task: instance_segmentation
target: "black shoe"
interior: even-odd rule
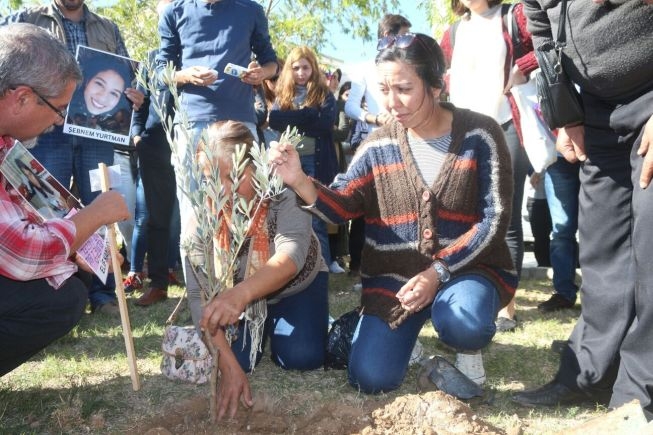
[[[511,319],[504,317],[498,317],[495,322],[497,332],[510,332],[514,331],[517,325],[516,319]]]
[[[552,312],[557,311],[562,309],[566,309],[573,308],[575,302],[569,300],[557,293],[554,293],[549,300],[538,305],[538,310],[545,312]]]
[[[573,390],[555,380],[537,389],[524,391],[514,394],[510,399],[520,405],[529,407],[544,406],[554,406],[564,404],[568,404],[579,403],[588,400],[588,396],[580,392]]]
[[[567,341],[569,340],[553,340],[551,344],[551,350],[556,353],[561,354],[562,354],[564,350],[567,346],[569,342]]]

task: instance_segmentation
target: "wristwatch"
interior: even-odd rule
[[[433,262],[432,266],[438,275],[439,281],[441,283],[445,283],[449,281],[451,277],[451,276],[450,272],[445,263],[441,260],[437,260]]]

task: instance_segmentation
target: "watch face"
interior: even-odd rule
[[[433,265],[435,265],[436,272],[438,273],[440,282],[445,282],[449,281],[450,277],[450,273],[449,272],[441,263],[437,262]]]

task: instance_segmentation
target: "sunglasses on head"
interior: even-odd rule
[[[413,33],[407,33],[400,35],[389,35],[379,39],[377,46],[377,50],[380,51],[388,48],[394,45],[396,48],[404,49],[410,46],[416,38],[417,35]]]

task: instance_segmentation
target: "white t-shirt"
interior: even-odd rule
[[[509,102],[503,92],[505,79],[505,63],[507,55],[507,48],[503,36],[503,21],[499,4],[489,16],[483,16],[472,14],[469,20],[461,20],[456,30],[455,40],[450,71],[450,95],[452,103],[458,107],[470,109],[489,116],[496,120],[501,125],[512,118]]]

